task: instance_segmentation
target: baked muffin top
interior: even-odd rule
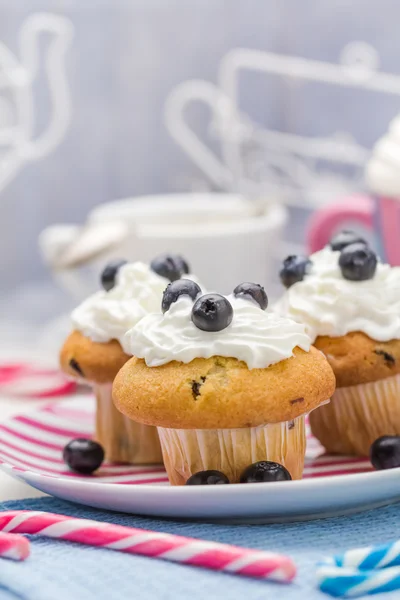
[[[123,350],[120,344],[117,340],[111,340],[107,342],[95,342],[78,331],[73,331],[65,341],[60,353],[60,366],[65,373],[77,379],[91,383],[111,383],[120,369],[130,357]]]
[[[113,391],[114,403],[121,412],[132,419],[150,425],[164,427],[190,429],[212,429],[253,427],[274,423],[290,421],[313,410],[330,398],[335,388],[335,378],[332,370],[322,353],[311,346],[309,353],[295,347],[292,357],[261,369],[249,369],[244,361],[218,356],[205,359],[197,358],[186,364],[175,361],[156,367],[148,367],[142,359],[132,358],[121,369],[114,380]]]

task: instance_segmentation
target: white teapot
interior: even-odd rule
[[[37,13],[30,16],[23,24],[20,31],[20,58],[17,57],[0,41],[0,191],[10,182],[24,162],[36,160],[48,154],[59,142],[63,137],[70,118],[70,102],[65,78],[64,57],[73,35],[73,26],[67,18],[46,13]],[[39,136],[34,138],[34,120],[35,112],[33,102],[32,85],[39,70],[39,39],[44,32],[51,36],[45,57],[45,69],[48,79],[52,108],[49,121],[44,131]]]

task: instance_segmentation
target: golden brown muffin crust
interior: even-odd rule
[[[372,339],[362,332],[351,332],[344,336],[338,337],[319,336],[313,344],[325,354],[336,376],[337,387],[344,387],[373,382],[400,373],[400,340],[393,340],[386,342],[379,342]]]
[[[206,429],[251,427],[278,422],[289,421],[312,410],[331,396],[335,388],[335,380],[332,370],[322,353],[312,347],[309,353],[295,347],[294,356],[264,369],[249,369],[245,363],[234,358],[214,357],[208,359],[198,358],[187,364],[175,361],[158,367],[147,367],[143,359],[133,358],[128,361],[118,374],[114,382],[113,397],[118,409],[133,420],[162,427],[190,429]]]
[[[131,357],[124,353],[120,344],[117,340],[112,340],[106,343],[98,343],[91,340],[78,331],[73,331],[66,340],[60,352],[60,364],[63,371],[70,376],[91,382],[100,383],[112,382],[120,369]]]

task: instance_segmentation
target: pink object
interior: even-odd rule
[[[25,560],[29,556],[30,552],[30,544],[28,540],[23,536],[10,533],[4,533],[0,532],[0,557],[14,560],[19,561]]]
[[[391,198],[379,197],[376,201],[379,208],[378,215],[380,230],[382,238],[382,242],[384,247],[387,261],[392,265],[400,265],[400,246],[399,242],[400,238],[400,201]]]
[[[333,204],[316,212],[310,220],[307,238],[308,247],[311,253],[319,250],[327,244],[335,231],[342,226],[351,221],[356,221],[368,229],[375,230],[379,237],[379,241],[384,252],[386,261],[393,266],[400,266],[400,199],[381,197],[374,198],[364,195],[353,195],[339,200]]]
[[[296,567],[291,559],[283,555],[190,538],[83,519],[79,519],[51,513],[30,511],[8,511],[0,513],[0,531],[41,535],[47,537],[77,542],[82,544],[160,559],[245,576],[281,582],[291,582],[296,575]]]
[[[83,399],[74,397],[54,401],[39,409],[26,415],[16,416],[0,424],[0,462],[14,470],[39,474],[43,477],[57,477],[65,479],[85,479],[86,477],[72,472],[67,468],[62,459],[63,446],[75,437],[92,437],[95,416],[93,399],[89,397]],[[317,440],[313,438],[307,424],[307,453],[303,478],[314,478],[367,472],[372,470],[370,461],[366,458],[362,459],[355,457],[329,456],[323,455],[323,450]],[[146,466],[109,464],[105,463],[89,480],[104,484],[159,486],[168,484],[168,480],[164,467],[151,465]]]
[[[20,364],[6,364],[0,365],[0,393],[4,395],[13,396],[37,398],[47,398],[68,394],[76,391],[76,382],[67,380],[61,372],[56,369],[46,369],[34,367],[22,363]]]
[[[318,251],[327,244],[335,231],[342,225],[350,221],[357,221],[369,229],[373,229],[374,223],[373,219],[374,211],[374,201],[367,196],[357,195],[346,197],[335,203],[317,211],[310,219],[307,239],[308,247],[311,253]]]

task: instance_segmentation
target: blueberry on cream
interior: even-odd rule
[[[287,288],[291,287],[294,284],[303,280],[305,276],[309,271],[311,266],[311,262],[309,258],[305,256],[297,255],[290,255],[284,260],[282,269],[279,274],[282,284]]]
[[[211,332],[217,332],[222,330],[229,326],[233,318],[233,309],[228,299],[221,295],[217,294],[206,294],[198,299],[193,306],[191,318],[195,326],[201,330]]]
[[[366,241],[360,236],[353,231],[349,230],[343,230],[337,234],[331,239],[329,244],[330,248],[334,251],[341,251],[347,246],[351,244],[357,243],[366,244]]]
[[[368,246],[363,243],[354,243],[344,247],[340,254],[339,261],[339,266],[344,278],[351,281],[365,281],[373,278],[375,274],[377,266],[377,256]]]
[[[259,284],[248,282],[244,282],[235,287],[233,292],[234,296],[238,298],[249,299],[255,301],[263,311],[268,307],[268,298],[264,288]]]
[[[194,301],[201,292],[201,288],[198,284],[191,280],[185,279],[179,279],[168,284],[168,285],[163,294],[162,303],[162,312],[164,313],[170,308],[173,303],[177,301],[179,297],[185,295],[189,297]]]
[[[109,291],[115,287],[117,274],[120,268],[128,262],[125,260],[115,260],[117,261],[110,262],[103,270],[101,274],[101,285],[105,291]]]
[[[179,279],[184,275],[189,273],[189,266],[182,256],[171,254],[163,254],[152,260],[150,267],[154,272],[160,276],[170,280],[172,282]]]

